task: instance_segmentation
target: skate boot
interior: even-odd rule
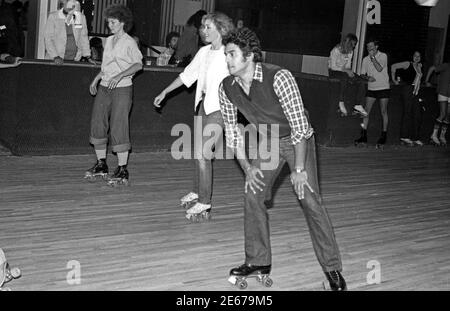
[[[186,211],[186,217],[187,219],[192,221],[193,222],[199,222],[202,220],[210,220],[211,218],[211,204],[205,204],[198,202]]]
[[[447,146],[446,136],[446,132],[448,127],[448,123],[444,122],[443,122],[439,139],[441,146]]]
[[[367,130],[363,129],[361,131],[361,137],[355,140],[354,142],[355,146],[359,147],[360,146],[366,146],[367,144]]]
[[[108,174],[108,167],[106,163],[106,159],[101,159],[97,161],[97,162],[94,166],[87,171],[86,170],[85,176],[84,178],[91,182],[92,182],[96,181],[97,177],[100,177],[105,180],[107,178]]]
[[[415,146],[414,145],[413,141],[411,139],[407,138],[400,138],[401,145],[405,145],[411,147]]]
[[[113,175],[109,178],[108,179],[107,184],[112,187],[117,187],[115,186],[121,185],[128,186],[129,184],[129,175],[126,164],[125,166],[118,166],[115,171]]]
[[[412,143],[415,143],[413,144],[419,147],[423,147],[424,144],[423,143],[421,140],[416,140]]]
[[[189,208],[196,203],[197,203],[198,199],[198,194],[193,192],[191,192],[187,194],[180,199],[180,206],[186,209]]]
[[[235,268],[230,271],[230,276],[228,280],[230,283],[236,286],[240,289],[246,289],[248,285],[247,280],[249,278],[254,278],[265,287],[270,287],[274,284],[270,277],[271,265],[263,266],[257,266],[244,264],[240,266]]]
[[[432,136],[430,138],[430,144],[434,145],[435,146],[440,146],[441,143],[437,134],[438,130],[434,130]]]
[[[387,132],[383,131],[381,134],[381,135],[376,144],[376,148],[379,149],[383,149],[386,142],[387,136]]]
[[[347,289],[346,283],[344,279],[339,271],[333,271],[329,272],[325,272],[325,274],[329,284],[329,287],[326,282],[324,282],[324,286],[326,290],[337,291],[346,291]]]
[[[355,105],[353,108],[353,114],[358,114],[362,117],[367,117],[368,115],[367,111],[364,109],[362,105]]]
[[[433,130],[433,132],[430,138],[430,144],[436,146],[440,146],[441,143],[439,139],[439,135],[438,135],[442,125],[442,121],[436,119]]]
[[[8,262],[7,262],[5,254],[1,248],[0,249],[0,291],[8,291],[11,289],[3,287],[4,284],[9,282],[20,277],[21,276],[21,272],[19,268],[10,268]]]

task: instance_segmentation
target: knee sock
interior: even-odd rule
[[[97,150],[97,149],[95,150],[96,154],[98,160],[105,159],[106,159],[107,150],[105,149]]]
[[[128,162],[128,160],[129,152],[122,152],[124,153],[120,153],[116,154],[118,155],[118,165],[121,166],[126,166]]]

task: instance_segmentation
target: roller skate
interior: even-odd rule
[[[438,132],[438,128],[436,131],[436,128],[433,132],[432,136],[430,138],[430,144],[431,144],[435,146],[440,146],[441,144],[441,142],[437,134]]]
[[[368,116],[368,114],[366,110],[364,109],[362,105],[355,105],[353,108],[353,114],[355,115],[359,115],[364,118]]]
[[[325,274],[327,279],[328,280],[323,282],[323,285],[325,290],[338,291],[346,291],[347,289],[346,283],[344,279],[339,271],[332,271],[330,272],[325,272]]]
[[[367,130],[363,129],[361,131],[361,137],[355,140],[354,143],[356,147],[367,146]]]
[[[273,281],[270,277],[271,265],[263,266],[256,266],[245,264],[241,265],[241,266],[234,268],[230,271],[230,275],[228,279],[229,282],[237,287],[242,290],[247,288],[248,284],[247,279],[254,278],[265,287],[270,287],[273,285]]]
[[[410,147],[414,147],[414,143],[411,139],[407,138],[400,138],[400,142],[402,146],[403,145]]]
[[[87,171],[86,171],[84,179],[86,179],[90,182],[95,182],[97,178],[97,177],[101,177],[105,181],[108,175],[108,167],[106,163],[106,159],[101,159],[97,161],[97,162],[94,166]]]
[[[21,276],[21,272],[19,268],[15,267],[14,268],[10,268],[8,262],[7,262],[5,254],[1,248],[0,251],[0,291],[10,291],[10,289],[5,287],[4,288],[4,284],[9,282],[20,277]]]
[[[384,146],[386,142],[387,136],[387,132],[383,131],[381,135],[376,144],[376,149],[384,149]]]
[[[196,203],[198,202],[198,194],[193,192],[191,192],[187,194],[180,199],[180,206],[186,209],[190,208],[192,206]]]
[[[126,164],[125,166],[118,166],[112,176],[108,178],[107,183],[109,186],[114,187],[121,185],[126,186],[130,185],[129,184],[129,175]]]
[[[446,135],[447,127],[448,127],[446,123],[444,121],[441,129],[441,132],[439,137],[440,145],[445,147],[446,145],[447,147]]]
[[[199,222],[203,220],[207,221],[211,219],[211,204],[202,204],[204,203],[197,202],[190,208],[186,211],[186,218],[192,222]]]
[[[417,140],[413,141],[414,145],[419,147],[423,147],[424,145],[422,141],[420,140]]]

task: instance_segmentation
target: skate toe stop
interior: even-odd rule
[[[228,282],[234,285],[236,285],[237,279],[235,276],[231,276],[228,278]]]

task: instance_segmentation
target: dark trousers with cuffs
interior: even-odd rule
[[[95,100],[92,110],[91,119],[91,124],[90,143],[93,144],[96,150],[105,150],[109,141],[108,136],[108,131],[110,135],[110,143],[114,152],[121,153],[129,151],[131,148],[129,128],[129,116],[132,104],[133,89],[132,86],[126,87],[119,87],[112,90],[100,85]]]

